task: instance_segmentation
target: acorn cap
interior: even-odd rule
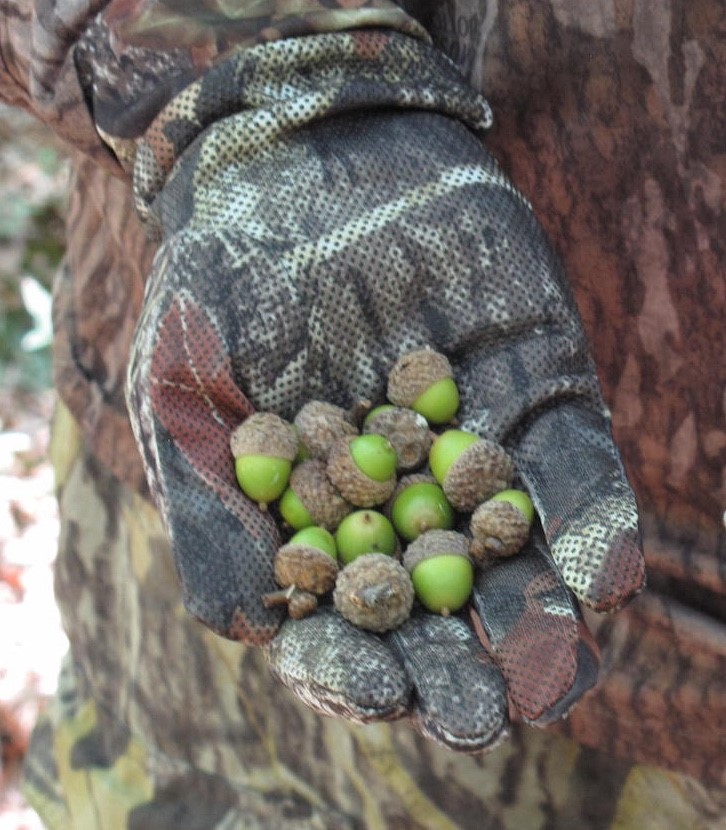
[[[446,378],[453,378],[453,370],[449,361],[444,355],[431,349],[420,349],[401,356],[389,373],[388,379],[387,396],[390,401],[398,406],[409,407],[428,389],[435,383]]]
[[[357,435],[357,430],[348,412],[342,408],[326,402],[318,401],[310,401],[304,405],[295,417],[294,422],[301,442],[313,458],[327,460],[332,444],[343,437]]]
[[[394,502],[403,491],[408,487],[415,484],[431,484],[439,486],[437,480],[429,473],[423,472],[421,473],[415,473],[404,476],[399,479],[393,492],[383,507],[382,511],[390,521]]]
[[[379,412],[366,423],[363,430],[364,434],[379,434],[385,436],[390,442],[396,451],[398,462],[398,469],[404,471],[412,470],[422,465],[426,460],[434,437],[425,418],[415,411],[401,407],[397,407]]]
[[[311,614],[317,609],[318,603],[317,598],[313,593],[298,590],[293,592],[288,605],[288,613],[291,618],[296,619],[301,619]]]
[[[275,556],[274,567],[275,579],[282,588],[293,585],[302,590],[320,595],[326,593],[332,589],[339,569],[337,560],[317,548],[308,545],[295,543],[289,543],[279,548]]]
[[[488,557],[506,557],[517,553],[529,538],[530,524],[528,519],[519,509],[508,501],[488,500],[476,508],[471,518],[470,527],[473,539],[469,551],[476,563],[482,564]]]
[[[445,495],[455,509],[466,512],[472,511],[480,504],[496,493],[509,487],[514,473],[514,464],[507,452],[496,442],[485,439],[481,439],[465,450],[450,467],[442,484]]]
[[[293,469],[290,480],[289,485],[298,497],[312,518],[315,525],[321,526],[330,531],[335,530],[345,516],[353,510],[352,505],[345,500],[328,478],[326,472],[326,463],[318,459],[311,459],[301,463]]]
[[[410,575],[419,563],[428,558],[441,555],[459,555],[469,559],[469,541],[467,537],[455,531],[439,530],[430,530],[422,534],[408,546],[404,554],[403,565]]]
[[[332,446],[328,460],[326,470],[328,478],[346,500],[357,507],[371,507],[382,504],[389,498],[396,485],[396,480],[395,476],[384,482],[373,480],[359,469],[350,452],[350,445],[355,436],[340,439]]]
[[[414,589],[409,575],[399,562],[382,553],[369,553],[357,558],[339,572],[333,595],[335,607],[340,614],[356,626],[375,632],[384,632],[400,626],[410,615],[414,599]]]
[[[234,458],[251,455],[258,455],[284,459],[292,462],[297,455],[299,439],[296,431],[290,423],[273,413],[266,412],[252,414],[234,430],[230,438],[230,447]]]

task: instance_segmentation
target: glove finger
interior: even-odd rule
[[[475,752],[491,749],[508,736],[507,693],[502,674],[463,619],[415,612],[413,616],[387,637],[399,655],[413,683],[415,693],[411,714],[412,723],[425,736],[458,751]]]
[[[516,464],[540,511],[552,553],[573,591],[585,604],[599,611],[617,608],[641,589],[644,577],[643,558],[638,545],[636,506],[612,439],[588,345],[562,268],[530,208],[482,154],[484,179],[477,185],[448,193],[447,205],[457,220],[446,245],[441,247],[446,285],[421,306],[431,345],[449,355],[463,396],[459,416],[464,429],[511,444]],[[433,240],[434,220],[421,223]],[[478,244],[472,244],[471,229],[476,229]]]
[[[645,569],[639,534],[637,505],[615,447],[610,439],[609,424],[604,415],[581,406],[562,404],[542,411],[518,439],[514,457],[521,476],[531,493],[541,519],[552,555],[569,587],[585,605],[597,611],[608,611],[618,608],[644,588]]]
[[[220,634],[252,644],[261,644],[273,637],[284,617],[280,609],[266,609],[260,596],[276,588],[272,559],[280,541],[274,520],[243,495],[236,482],[229,440],[231,432],[253,409],[234,383],[225,345],[208,315],[181,291],[177,293],[156,319],[148,320],[137,336],[130,372],[130,408],[135,416],[135,431],[145,456],[151,489],[166,523],[188,610]]]
[[[399,718],[406,714],[412,693],[411,682],[402,663],[381,638],[355,627],[331,609],[324,608],[301,620],[288,620],[265,649],[271,672],[304,703],[321,714],[339,716],[361,723]]]
[[[583,625],[576,601],[561,579],[540,538],[519,554],[510,558],[497,560],[477,574],[472,600],[475,627],[500,668],[506,683],[511,708],[526,722],[542,725],[564,716],[577,701],[597,680],[598,654],[592,638],[583,634]]]

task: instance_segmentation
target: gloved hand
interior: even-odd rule
[[[311,104],[290,94],[279,76],[277,91],[256,108],[215,122],[184,150],[152,205],[163,234],[135,338],[129,375],[129,403],[152,488],[170,535],[188,609],[219,634],[266,647],[272,669],[303,701],[322,712],[364,721],[409,716],[422,732],[460,750],[479,750],[501,741],[511,716],[541,725],[562,716],[597,677],[597,652],[582,623],[577,599],[598,610],[615,609],[640,589],[644,567],[638,545],[636,507],[612,440],[585,339],[561,270],[526,202],[504,177],[470,129],[451,116],[415,109],[343,107],[323,120],[282,118]],[[400,629],[382,638],[356,629],[330,610],[283,624],[280,610],[264,608],[259,597],[274,588],[272,560],[280,540],[273,519],[242,495],[235,481],[228,435],[255,408],[291,418],[311,398],[347,406],[361,399],[383,401],[387,371],[401,353],[426,344],[448,355],[462,393],[461,426],[507,446],[543,524],[527,551],[478,575],[471,619],[417,613]],[[326,101],[344,100],[339,88]]]

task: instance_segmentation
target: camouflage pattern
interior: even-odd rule
[[[87,154],[106,169],[120,175],[122,170],[117,159],[100,138],[79,80],[74,53],[74,47],[99,7],[97,0],[83,0],[65,5],[36,3],[31,0],[18,0],[5,6],[0,21],[0,95],[6,103],[24,107],[52,127],[69,146]]]
[[[25,793],[51,830],[93,830],[97,828],[225,830],[229,828],[279,828],[283,830],[389,830],[477,830],[481,828],[543,828],[713,830],[723,827],[725,792],[655,767],[616,760],[609,754],[582,748],[562,737],[514,725],[511,741],[485,755],[464,755],[444,750],[401,723],[352,727],[338,718],[318,717],[287,692],[267,671],[260,651],[219,638],[189,617],[182,606],[173,560],[158,514],[145,499],[111,475],[85,447],[82,432],[63,405],[56,414],[52,449],[63,516],[56,589],[74,646],[62,672],[59,693],[35,731],[26,771]],[[118,673],[118,666],[131,666],[133,671]]]
[[[138,214],[149,223],[149,207],[161,191],[175,162],[206,128],[227,117],[249,110],[251,116],[235,124],[244,133],[226,141],[225,160],[242,159],[264,145],[274,145],[288,132],[299,130],[320,119],[332,118],[351,111],[390,107],[404,110],[419,109],[434,111],[458,118],[478,132],[490,127],[493,119],[487,102],[462,83],[459,72],[437,51],[412,39],[378,31],[363,30],[350,34],[301,38],[248,49],[221,63],[175,97],[154,120],[136,144],[134,184]]]
[[[55,279],[53,308],[54,326],[54,381],[84,430],[89,447],[121,480],[140,491],[146,491],[144,471],[129,422],[124,394],[126,370],[131,339],[141,307],[145,280],[151,268],[154,250],[129,200],[129,187],[86,156],[76,154],[72,168],[67,218],[71,241],[63,264]]]
[[[720,199],[723,188],[718,142],[725,58],[719,35],[722,19],[718,2],[609,2],[444,0],[421,5],[435,42],[458,61],[475,88],[487,92],[498,118],[486,142],[529,198],[564,258],[594,351],[620,450],[642,509],[651,588],[612,619],[588,618],[603,652],[603,682],[557,729],[606,752],[687,772],[703,780],[724,783],[725,702],[723,476],[724,467],[722,321]],[[299,711],[281,724],[278,755],[264,728],[275,728],[247,703],[248,721],[235,712],[231,721],[252,724],[274,760],[259,768],[282,773],[286,794],[331,792],[330,765],[314,774],[303,746],[330,747],[342,799],[359,825],[399,824],[406,810],[424,826],[478,826],[491,815],[491,826],[722,827],[725,810],[723,791],[645,766],[630,766],[542,733],[513,726],[513,739],[488,757],[466,758],[440,751],[401,725],[352,728]],[[19,1],[4,7],[0,89],[4,99],[31,109],[87,155],[77,161],[79,184],[69,239],[74,264],[59,284],[59,331],[66,333],[60,391],[84,427],[82,439],[65,421],[58,440],[71,456],[83,441],[136,491],[142,468],[126,420],[121,380],[132,326],[125,316],[137,314],[146,267],[120,275],[129,262],[149,262],[154,251],[133,216],[127,188],[110,177],[125,174],[100,140],[86,106],[98,80],[75,71],[75,46],[100,8],[75,2],[72,12],[36,14]],[[135,740],[125,754],[106,747],[118,739],[108,723],[84,744],[67,736],[93,733],[94,692],[66,672],[62,693],[35,737],[27,790],[51,827],[73,827],[66,798],[102,814],[124,800],[140,804],[153,789],[160,812],[148,823],[143,813],[135,826],[177,825],[191,777],[215,797],[211,778],[196,773],[175,787],[172,772],[189,771],[190,742],[182,735],[167,774],[152,782],[170,731],[147,753],[156,763],[144,765]],[[133,509],[106,513],[105,537],[73,530],[76,574],[98,574],[92,585],[106,591],[113,568],[129,557],[130,538],[150,543],[142,562],[167,549],[152,509],[84,454],[84,486],[66,491],[80,505],[113,482],[113,500],[125,493]],[[67,619],[107,629],[94,649],[73,652],[107,690],[118,685],[119,669],[107,646],[140,617],[130,599],[119,599],[120,615],[105,617],[82,578],[75,579],[86,595],[83,615],[74,605],[81,597],[62,599]],[[158,689],[189,681],[190,671],[152,673],[167,651],[168,632],[157,632],[151,659],[135,672],[156,678],[153,694],[137,694],[132,680],[112,711],[125,712],[132,702],[153,708]],[[376,808],[363,781],[372,768],[384,777],[371,797],[394,790],[407,807]],[[279,759],[289,749],[307,762],[300,779],[290,779]],[[206,634],[210,653],[254,654]],[[207,708],[238,694],[235,683],[202,697]],[[216,734],[207,751],[206,771],[228,748]],[[257,655],[244,676],[254,685],[267,677]],[[136,592],[126,573],[113,584],[119,598]],[[185,702],[155,709],[161,724],[169,711],[193,711]],[[390,748],[393,741],[414,773],[404,774]],[[125,639],[140,646],[148,640],[137,627]],[[144,580],[151,596],[165,588]],[[211,657],[202,665],[225,666],[225,660]],[[268,691],[291,701],[274,683]],[[153,68],[154,48],[143,53]],[[85,421],[89,401],[96,413]]]
[[[229,434],[253,407],[291,416],[310,398],[323,398],[348,407],[357,399],[383,400],[387,366],[405,349],[429,343],[453,356],[466,403],[460,414],[465,427],[512,443],[523,477],[537,497],[546,532],[566,583],[594,608],[614,608],[641,587],[642,565],[635,541],[636,512],[614,452],[586,344],[557,265],[523,201],[486,155],[474,135],[451,117],[480,132],[489,122],[489,109],[428,46],[395,33],[369,32],[318,36],[253,48],[220,65],[163,110],[137,153],[135,185],[166,235],[151,272],[130,362],[128,395],[137,439],[143,448],[152,492],[168,527],[188,610],[220,634],[249,643],[267,644],[280,626],[281,612],[264,606],[260,597],[275,587],[271,564],[280,540],[271,513],[263,513],[238,491],[229,454]],[[545,549],[538,549],[479,583],[485,646],[466,625],[419,615],[384,642],[326,614],[288,625],[268,652],[277,675],[314,709],[365,722],[409,714],[415,726],[438,741],[469,751],[492,746],[506,735],[507,697],[523,718],[542,723],[564,714],[596,679],[595,659],[581,638],[576,607]],[[559,430],[565,430],[578,461],[571,471],[560,450]],[[488,248],[491,268],[478,267],[479,243]],[[381,151],[392,143],[400,147],[405,165]],[[541,329],[534,341],[520,334],[521,322]],[[559,476],[542,477],[541,468],[558,465]],[[571,483],[578,498],[571,498],[556,481]],[[451,230],[450,217],[457,216],[464,233]]]
[[[76,54],[86,94],[92,102],[96,126],[127,169],[131,169],[137,144],[162,107],[183,89],[212,68],[241,50],[279,40],[350,29],[382,28],[400,31],[423,40],[429,39],[426,31],[397,4],[388,0],[332,0],[253,0],[235,5],[224,2],[160,2],[116,0],[106,5],[77,44]]]
[[[174,95],[216,63],[241,48],[285,37],[365,27],[386,27],[426,40],[427,32],[393,0],[246,0],[238,5],[226,3],[143,0],[82,0],[68,4],[16,0],[6,6],[1,23],[3,48],[0,58],[0,94],[5,102],[23,106],[49,124],[73,148],[84,151],[116,176],[128,171],[134,148],[132,139],[139,138],[158,111]],[[108,152],[112,145],[117,155]]]

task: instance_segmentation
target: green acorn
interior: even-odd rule
[[[452,506],[459,511],[470,512],[497,492],[510,487],[514,472],[513,460],[499,444],[461,430],[446,430],[434,441],[429,456],[430,468]]]
[[[432,476],[424,474],[415,474],[401,478],[386,507],[386,514],[389,515],[398,534],[407,541],[412,541],[426,531],[436,529],[449,530],[454,524],[454,512],[443,491]]]
[[[433,530],[423,534],[408,546],[404,554],[403,564],[411,577],[417,598],[430,611],[446,616],[460,609],[467,601],[473,588],[474,570],[469,554],[469,544],[466,537],[453,531]]]
[[[396,405],[413,409],[425,417],[429,423],[438,425],[448,423],[455,417],[460,401],[459,391],[453,378],[453,370],[449,361],[444,355],[427,348],[405,353],[395,364],[389,374],[387,392],[388,399]]]
[[[295,428],[289,423],[273,413],[255,413],[249,417],[233,431],[230,440],[230,447],[235,460],[235,471],[238,482],[243,492],[263,509],[282,494],[288,483],[293,463],[298,451],[298,437]]]
[[[345,438],[335,443],[331,449],[327,465],[327,476],[346,501],[358,507],[370,507],[384,503],[392,493],[396,485],[396,472],[397,458],[391,443],[383,436],[372,434]]]
[[[352,512],[342,520],[335,534],[335,540],[341,562],[346,565],[362,555],[373,552],[381,553],[391,556],[395,555],[398,548],[398,542],[393,526],[387,517],[376,511],[367,509]]]

